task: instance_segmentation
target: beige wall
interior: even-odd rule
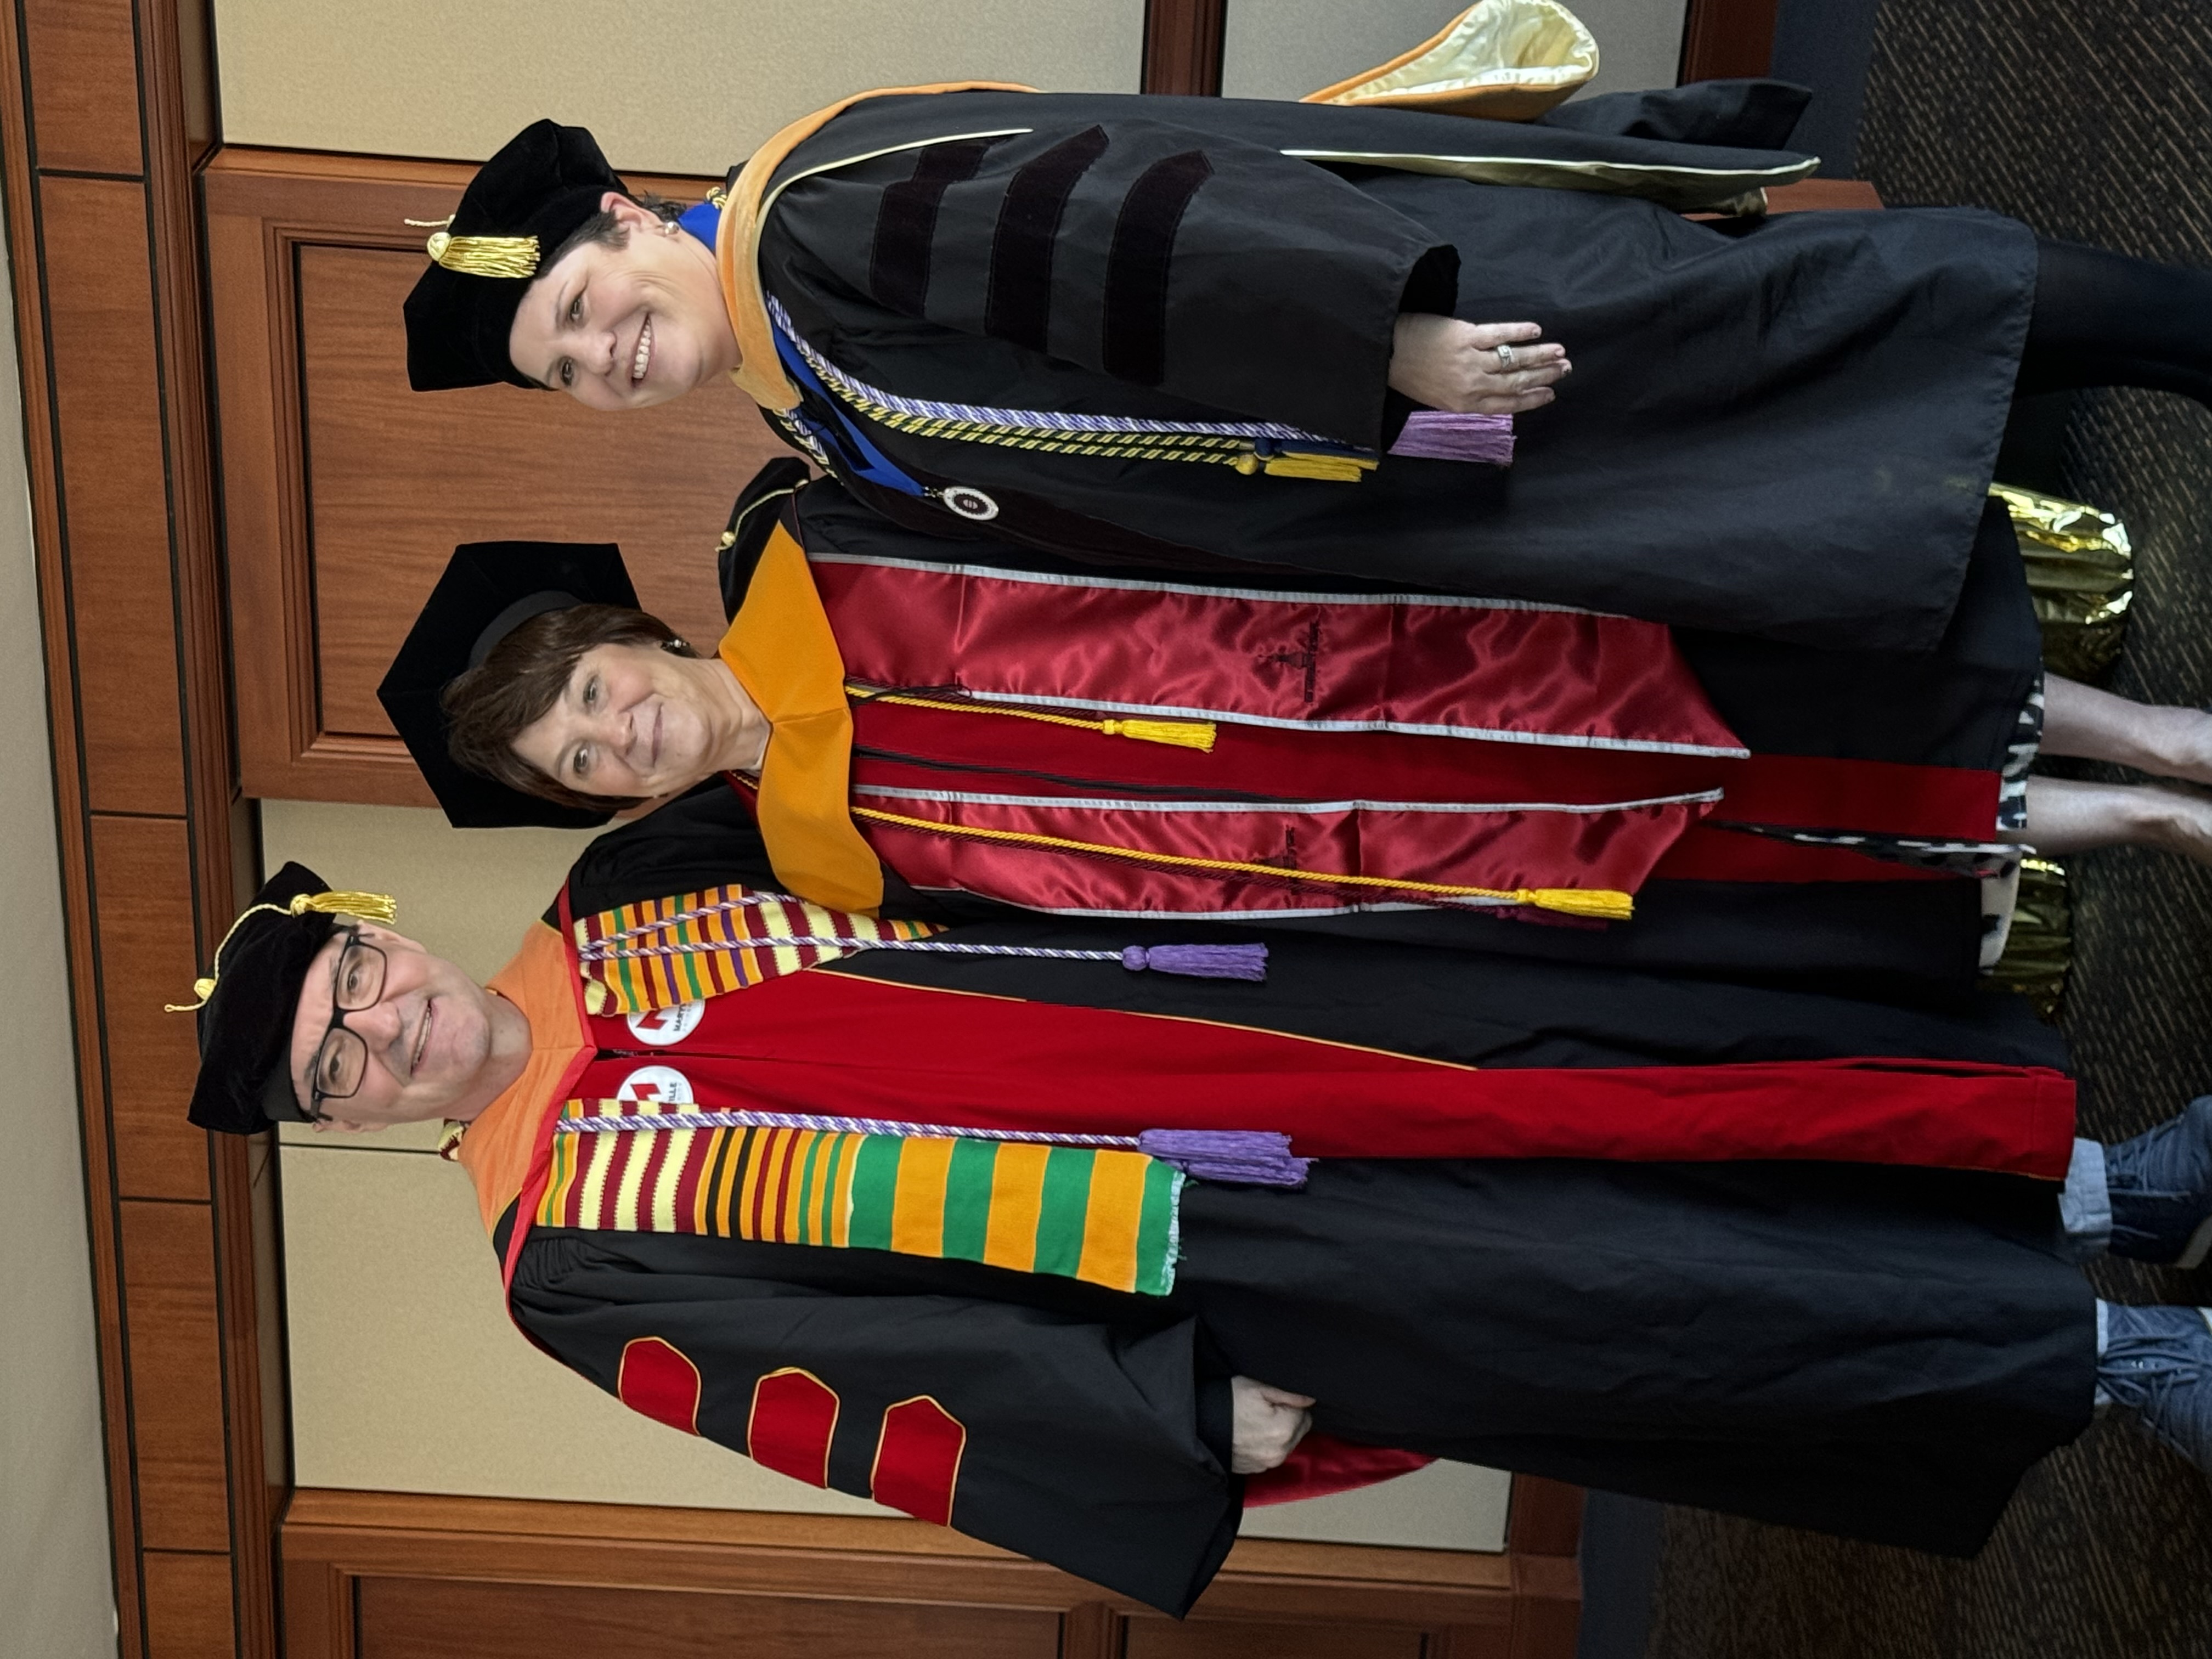
[[[1224,53],[1224,92],[1229,96],[1296,98],[1384,62],[1419,43],[1465,9],[1466,0],[1229,0]],[[1604,92],[1672,85],[1675,82],[1684,20],[1684,0],[1570,0],[1570,6],[1600,43],[1601,70],[1586,92]]]
[[[0,730],[0,960],[9,963],[10,1086],[0,1094],[0,1142],[8,1147],[8,1185],[0,1215],[0,1659],[94,1659],[117,1651],[86,1213],[47,729],[28,714],[46,705],[13,331],[0,331],[0,705],[16,713]],[[6,280],[0,276],[0,310],[8,307]]]
[[[963,79],[1008,80],[1057,90],[1136,90],[1140,72],[1143,0],[214,0],[225,140],[230,143],[478,161],[541,116],[591,127],[617,167],[718,175],[787,121],[856,90]]]

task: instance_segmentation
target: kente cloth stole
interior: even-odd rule
[[[535,1214],[536,1225],[606,1231],[683,1233],[793,1244],[879,1249],[1073,1278],[1120,1291],[1160,1296],[1173,1289],[1183,1172],[1139,1152],[793,1129],[720,1128],[553,1135],[550,1176]],[[571,1100],[562,1109],[566,1120],[650,1111],[649,1103]]]
[[[921,939],[942,930],[928,923],[879,920],[862,914],[832,910],[793,897],[731,885],[623,906],[579,919],[574,924],[574,944],[588,1012],[599,1016],[655,1011],[732,991],[848,954],[853,947],[822,943],[824,939],[899,942]],[[759,941],[784,937],[802,942],[763,946]]]

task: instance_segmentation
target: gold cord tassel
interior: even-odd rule
[[[396,921],[396,901],[390,896],[360,891],[332,890],[319,894],[298,896],[289,902],[289,911],[296,916],[309,912],[348,915],[387,926]]]
[[[427,251],[431,260],[451,270],[487,277],[529,278],[537,273],[541,246],[537,236],[516,237],[483,236],[455,236],[441,229],[427,239]]]
[[[192,989],[197,1000],[189,1005],[162,1005],[166,1012],[197,1012],[211,997],[219,982],[222,954],[241,925],[250,917],[262,912],[297,916],[309,913],[350,915],[367,921],[389,925],[396,920],[396,901],[389,896],[349,890],[331,890],[318,894],[297,896],[283,906],[268,903],[252,905],[239,915],[216,948],[213,973],[194,981]]]
[[[1512,896],[1535,908],[1568,915],[1613,921],[1627,921],[1632,916],[1632,898],[1629,894],[1614,890],[1545,889],[1517,890]]]
[[[1091,720],[972,702],[957,702],[886,693],[870,693],[866,687],[848,682],[848,693],[870,702],[951,712],[1020,719],[1143,741],[1211,752],[1215,745],[1217,732],[1213,722],[1131,719]]]
[[[1306,453],[1288,453],[1265,460],[1263,471],[1268,476],[1304,478],[1322,481],[1358,483],[1378,465],[1376,461],[1361,458]]]
[[[921,832],[1010,844],[1127,858],[1149,865],[1261,876],[1278,879],[1312,881],[1336,885],[1433,894],[1443,896],[1486,898],[1607,921],[1632,920],[1633,896],[1618,890],[1544,889],[1500,890],[1355,873],[1308,871],[1296,867],[1163,853],[1025,831],[995,829],[894,813],[873,808],[854,806],[848,810],[854,819],[886,823]]]
[[[1132,720],[1109,719],[1098,723],[1098,728],[1107,735],[1119,736],[1136,740],[1211,752],[1216,741],[1216,727],[1211,722],[1185,722],[1135,719]]]

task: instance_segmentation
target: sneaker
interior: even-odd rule
[[[2105,1148],[2112,1220],[2111,1250],[2124,1257],[2191,1268],[2200,1266],[2212,1249],[2212,1095],[2196,1099],[2179,1115],[2129,1140]]]
[[[2097,1382],[2105,1397],[2132,1411],[2146,1433],[2205,1472],[2212,1474],[2212,1310],[2168,1306],[2135,1306],[2106,1304],[2106,1346],[2098,1361]]]

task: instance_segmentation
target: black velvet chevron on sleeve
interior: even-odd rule
[[[1134,398],[1120,414],[1279,421],[1350,445],[1379,446],[1394,323],[1402,307],[1449,310],[1456,288],[1456,254],[1437,236],[1328,170],[1260,144],[1135,115],[910,146],[799,178],[777,197],[762,240],[763,276],[814,346],[837,361],[840,333],[859,320],[846,302],[865,297],[883,316],[871,342],[887,345],[901,339],[901,318],[949,329],[1094,371],[1171,401]],[[1000,407],[1021,407],[1011,361],[977,356],[966,367],[975,384],[887,386],[911,396]]]

